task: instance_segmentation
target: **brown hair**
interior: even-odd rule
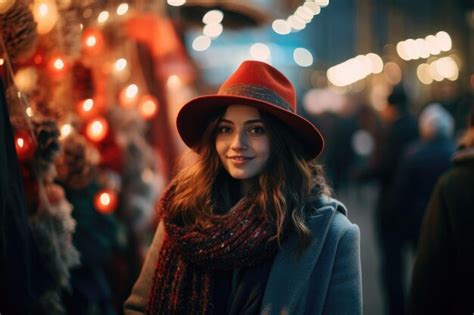
[[[305,221],[306,215],[311,209],[309,202],[312,197],[322,194],[331,194],[330,190],[326,183],[321,166],[317,164],[315,160],[307,160],[301,142],[296,139],[286,125],[265,112],[260,112],[270,140],[271,153],[266,166],[261,174],[255,180],[249,195],[262,210],[266,218],[275,224],[277,232],[274,238],[280,242],[286,230],[292,230],[298,234],[301,248],[306,247],[311,237],[311,232]],[[205,225],[207,220],[211,217],[219,205],[228,210],[236,200],[235,196],[237,181],[227,174],[220,161],[215,148],[216,130],[220,119],[224,114],[225,108],[214,116],[208,126],[197,149],[198,154],[196,162],[183,168],[175,177],[175,186],[168,211],[170,217],[185,225],[192,224]]]

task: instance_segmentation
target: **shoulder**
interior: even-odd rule
[[[323,216],[330,218],[329,220],[325,220],[328,235],[333,239],[339,239],[350,236],[354,237],[359,234],[359,230],[358,226],[352,223],[348,217],[348,211],[345,205],[338,200],[325,195],[323,195],[314,199],[311,204],[312,209],[308,217],[308,223],[313,233],[317,230],[324,229],[325,227],[312,224],[310,223],[317,221],[323,221],[321,220],[316,220],[316,218]]]

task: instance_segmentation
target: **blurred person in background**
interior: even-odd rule
[[[160,207],[161,221],[139,277],[125,305],[126,314],[338,314],[362,314],[361,280],[358,227],[347,219],[345,206],[331,198],[320,167],[314,161],[323,148],[323,140],[318,130],[307,120],[296,114],[296,100],[294,88],[285,76],[270,65],[256,61],[245,61],[221,87],[217,94],[198,97],[188,102],[180,111],[177,122],[178,130],[184,142],[197,153],[197,161],[178,173],[162,197]]]
[[[418,131],[416,119],[409,113],[409,100],[404,88],[400,85],[394,87],[387,99],[387,104],[381,114],[385,125],[384,132],[380,142],[381,148],[376,148],[377,158],[365,170],[359,171],[358,180],[377,179],[379,183],[379,189],[375,211],[375,229],[378,241],[381,259],[380,263],[382,287],[383,287],[387,314],[394,315],[404,314],[404,303],[403,274],[401,249],[403,244],[400,227],[402,219],[398,210],[395,206],[395,197],[393,193],[396,174],[404,152],[411,143],[417,139]]]
[[[451,115],[439,103],[431,103],[421,113],[418,120],[420,136],[420,140],[412,144],[407,150],[396,176],[395,184],[394,197],[395,205],[403,218],[401,226],[404,239],[410,245],[416,248],[421,224],[426,207],[436,182],[443,172],[449,168],[451,156],[454,152],[456,145],[452,139],[454,127],[454,121]]]
[[[453,164],[451,169],[444,173],[437,183],[430,200],[423,220],[418,247],[418,251],[412,279],[409,308],[410,314],[472,314],[474,310],[474,303],[472,287],[474,283],[474,227],[474,107],[471,101],[467,130],[460,142],[459,148],[455,153],[452,160]]]

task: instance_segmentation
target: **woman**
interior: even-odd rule
[[[177,128],[184,142],[198,154],[198,161],[180,172],[163,195],[160,206],[161,221],[139,277],[125,305],[125,314],[361,314],[361,281],[358,227],[347,220],[345,207],[337,201],[328,197],[328,190],[320,169],[313,160],[323,149],[323,140],[318,130],[308,121],[295,113],[296,101],[294,88],[285,76],[268,64],[255,61],[245,61],[223,85],[217,94],[198,97],[185,104],[178,115]]]

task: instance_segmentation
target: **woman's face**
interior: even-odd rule
[[[216,141],[216,150],[224,167],[233,178],[240,180],[245,180],[250,179],[260,174],[263,170],[270,156],[270,141],[258,110],[252,107],[243,105],[231,105],[227,109],[224,115],[218,123]]]

